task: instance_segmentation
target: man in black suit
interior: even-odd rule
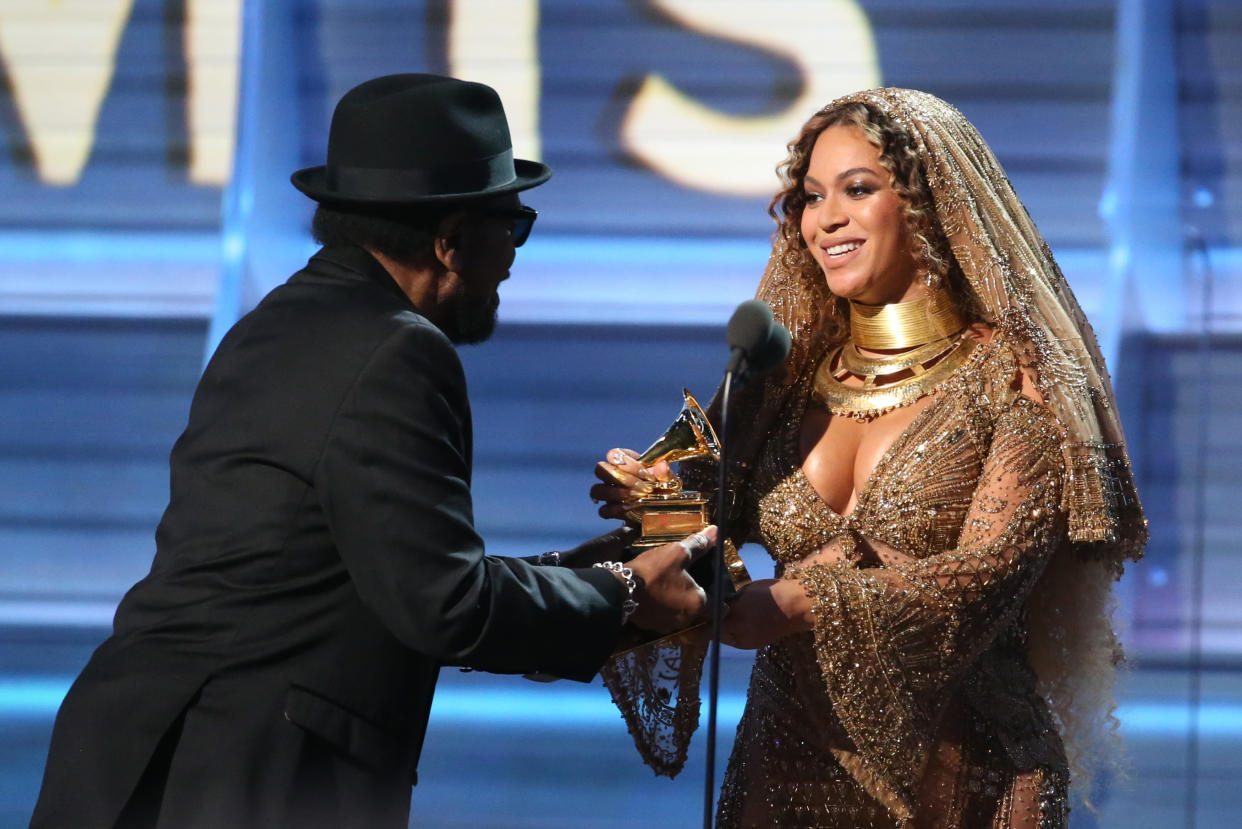
[[[157,551],[150,574],[130,590],[117,610],[113,635],[100,646],[66,697],[56,721],[42,792],[31,824],[40,827],[403,827],[439,664],[462,665],[497,672],[542,672],[587,681],[608,656],[626,619],[657,632],[680,628],[702,613],[703,593],[684,570],[694,548],[706,548],[709,535],[651,550],[623,566],[578,568],[487,556],[472,524],[471,425],[465,378],[453,344],[486,339],[493,326],[498,290],[535,217],[516,194],[549,178],[543,164],[514,159],[500,101],[489,87],[428,75],[398,75],[368,81],[345,95],[332,118],[327,165],[295,173],[293,184],[320,203],[313,228],[324,248],[227,334],[206,369],[193,399],[188,426],[171,453],[171,499],[157,531]],[[625,546],[617,534],[578,549],[586,564]]]

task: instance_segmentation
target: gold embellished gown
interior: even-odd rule
[[[798,446],[802,417],[811,401],[809,378],[800,383],[754,463],[744,511],[750,540],[760,542],[777,561],[778,575],[801,580],[814,600],[815,628],[760,649],[720,799],[717,825],[726,827],[1065,827],[1069,773],[1061,741],[1027,656],[1024,605],[1050,555],[1065,538],[1063,427],[1047,408],[1022,394],[1018,362],[999,334],[978,347],[882,457],[849,515],[838,514],[821,499],[802,472]],[[868,561],[853,553],[859,537],[879,540],[904,554],[898,562]],[[847,553],[844,561],[799,567],[799,562],[833,540]]]

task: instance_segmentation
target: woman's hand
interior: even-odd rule
[[[812,601],[798,581],[789,579],[771,579],[753,582],[743,588],[728,605],[722,624],[722,641],[733,647],[743,649],[755,649],[794,633],[809,630],[813,627]]]
[[[590,495],[595,501],[604,503],[599,509],[600,517],[624,519],[625,513],[631,509],[639,497],[649,494],[654,490],[656,482],[666,482],[675,479],[668,463],[661,461],[649,467],[643,467],[637,461],[638,453],[629,449],[614,448],[607,453],[605,459],[595,466],[595,475],[602,482],[591,487]]]

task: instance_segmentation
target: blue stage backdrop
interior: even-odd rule
[[[229,323],[306,259],[311,204],[287,184],[290,171],[322,162],[333,103],[353,84],[385,72],[442,72],[493,84],[506,102],[517,154],[550,163],[555,177],[526,197],[542,214],[504,289],[497,341],[463,353],[475,400],[477,516],[493,551],[516,554],[563,546],[601,529],[584,494],[595,457],[614,443],[643,447],[674,415],[683,384],[708,397],[723,364],[723,325],[734,305],[752,294],[769,252],[767,206],[785,146],[809,114],[837,95],[878,84],[919,87],[954,102],[988,138],[1097,328],[1118,382],[1139,478],[1152,523],[1152,547],[1119,588],[1137,696],[1123,710],[1136,752],[1139,795],[1105,802],[1099,826],[1224,826],[1242,805],[1235,787],[1242,613],[1234,596],[1242,579],[1239,534],[1242,335],[1242,4],[1230,0],[315,0],[0,0],[0,460],[0,722],[11,750],[0,759],[0,826],[24,825],[53,708],[127,586],[146,571],[167,489],[167,453],[182,426],[205,352]],[[443,806],[441,825],[487,825],[459,815],[473,759],[431,769],[425,803]],[[446,698],[456,737],[488,738],[463,716],[470,689]],[[607,782],[591,797],[634,824],[644,812],[608,797]],[[532,696],[506,687],[485,722],[505,719],[507,701]],[[519,793],[486,801],[525,814]],[[579,799],[562,819],[524,825],[575,825]],[[689,825],[694,809],[669,813],[668,826]],[[564,792],[546,785],[551,810]]]

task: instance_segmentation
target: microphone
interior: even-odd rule
[[[704,829],[711,829],[715,789],[714,782],[720,665],[720,634],[723,616],[723,600],[726,589],[733,585],[725,579],[724,542],[728,536],[729,510],[726,470],[728,466],[729,432],[729,412],[733,388],[742,386],[748,376],[760,376],[783,364],[791,349],[791,337],[787,327],[775,321],[770,305],[758,300],[749,300],[738,306],[727,325],[727,340],[731,353],[720,392],[719,435],[722,441],[717,467],[716,520],[718,535],[713,555],[700,561],[711,561],[710,587],[707,591],[710,605],[710,671],[703,821]]]
[[[783,363],[789,354],[791,343],[790,333],[786,327],[775,321],[770,306],[759,300],[749,300],[738,305],[728,324],[726,339],[732,353],[726,371],[733,374],[739,386],[750,377],[765,374]]]

